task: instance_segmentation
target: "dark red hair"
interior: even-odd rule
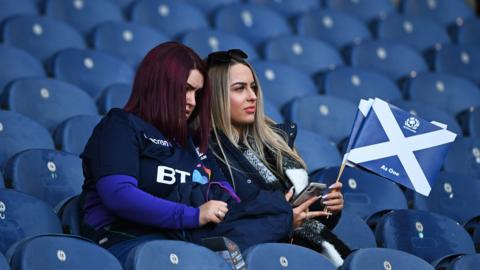
[[[210,113],[211,107],[211,92],[205,63],[191,48],[176,42],[166,42],[155,47],[145,56],[136,73],[133,86],[132,93],[124,109],[129,112],[133,112],[160,130],[170,141],[175,142],[185,147],[187,142],[189,123],[196,122],[197,128],[193,130],[193,137],[204,154],[208,148],[208,139],[211,127]],[[204,81],[203,89],[197,91],[196,100],[196,107],[186,122],[186,100],[187,82],[190,71],[196,69],[203,75]]]

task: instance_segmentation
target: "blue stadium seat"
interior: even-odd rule
[[[477,195],[480,194],[480,179],[469,176],[456,173],[440,172],[436,179],[431,192],[428,197],[415,193],[413,199],[413,207],[416,209],[429,211],[449,217],[464,225],[475,218],[480,218],[480,197]]]
[[[214,22],[216,29],[237,34],[241,36],[253,44],[256,48],[260,48],[265,42],[274,37],[291,33],[292,32],[287,22],[283,17],[267,7],[250,4],[232,4],[218,10],[215,15]]]
[[[411,254],[398,250],[382,248],[365,248],[367,249],[358,250],[347,257],[342,267],[342,270],[355,270],[378,269],[412,270],[410,269],[421,270],[434,270],[434,268],[428,263],[422,259]]]
[[[287,103],[298,97],[315,94],[318,92],[316,87],[313,81],[308,74],[301,70],[289,65],[271,61],[256,61],[252,63],[254,67],[263,91],[264,98],[268,100],[281,111],[282,107]]]
[[[40,123],[52,132],[56,126],[66,119],[74,115],[87,114],[97,115],[97,110],[96,105],[90,96],[78,87],[62,81],[44,78],[25,78],[13,81],[4,92],[0,98],[1,100],[2,108],[20,113]]]
[[[2,218],[2,226],[0,226],[0,252],[5,254],[10,246],[17,241],[29,236],[48,233],[61,233],[62,229],[59,219],[48,204],[36,198],[20,192],[10,189],[0,189],[0,215]]]
[[[31,0],[21,0],[13,1],[3,0],[5,1],[0,1],[0,24],[4,20],[10,17],[23,14],[38,14],[38,12],[36,4]]]
[[[373,248],[377,246],[374,234],[368,225],[357,215],[350,211],[343,209],[340,219],[337,224],[333,229],[333,233],[340,239],[352,250],[362,249],[369,248]]]
[[[299,246],[281,243],[267,243],[254,246],[245,251],[245,261],[249,270],[280,269],[302,270],[306,269],[317,270],[334,270],[337,268],[331,264],[329,260],[322,255],[312,250]]]
[[[5,163],[5,182],[6,186],[33,196],[38,198],[46,202],[53,208],[61,201],[69,197],[80,194],[84,178],[82,168],[82,161],[78,156],[68,153],[60,151],[43,149],[30,149],[15,155]]]
[[[480,104],[480,89],[470,81],[460,77],[444,73],[422,73],[408,83],[407,89],[407,93],[411,100],[431,105],[447,112],[454,116],[472,107],[479,106]]]
[[[324,78],[322,87],[325,94],[342,98],[349,100],[354,103],[358,103],[363,98],[373,98],[377,97],[387,101],[391,101],[402,98],[400,90],[394,82],[388,77],[383,74],[373,70],[351,67],[341,67],[326,74]]]
[[[124,14],[128,14],[129,9],[130,11],[131,5],[137,0],[110,0],[112,1],[122,10]]]
[[[434,267],[444,265],[444,263],[459,255],[475,253],[473,241],[461,225],[449,218],[430,212],[418,210],[396,210],[385,215],[377,225],[375,233],[378,246],[401,250],[417,256],[425,260],[434,266]]]
[[[134,3],[132,8],[131,17],[132,21],[142,23],[150,26],[165,34],[170,38],[176,38],[186,32],[198,29],[204,29],[209,27],[208,22],[203,13],[194,6],[182,1],[168,0],[139,0]]]
[[[366,171],[346,166],[340,180],[343,184],[342,192],[344,196],[345,204],[344,209],[354,213],[359,216],[373,227],[378,222],[378,218],[389,211],[397,209],[406,209],[408,208],[406,199],[402,191],[396,183]],[[338,166],[321,171],[313,177],[314,180],[329,185],[336,180],[339,170]]]
[[[13,80],[24,77],[37,76],[47,76],[43,68],[41,63],[35,58],[31,55],[24,51],[13,47],[8,46],[0,45],[0,59],[3,59],[0,63],[0,95],[3,91],[3,90],[8,83]]]
[[[135,68],[139,65],[141,61],[148,51],[157,45],[168,40],[166,36],[160,33],[155,29],[144,25],[131,22],[105,22],[96,27],[93,33],[93,45],[96,50],[107,52],[118,57]]]
[[[283,117],[275,105],[268,100],[264,98],[263,100],[264,112],[266,116],[267,116],[277,123],[283,123],[284,121]]]
[[[445,26],[453,24],[462,25],[464,20],[474,16],[474,10],[467,5],[467,1],[436,0],[401,0],[401,9],[403,13],[409,15],[413,15],[430,18]]]
[[[419,117],[428,121],[436,121],[448,125],[447,129],[455,133],[459,136],[462,136],[462,131],[460,125],[452,115],[445,111],[423,103],[411,101],[402,101],[398,100],[393,102],[393,106],[394,105]]]
[[[472,237],[474,241],[475,245],[475,246],[477,253],[480,253],[480,223],[477,223],[476,228],[473,233]]]
[[[10,270],[10,267],[7,261],[2,253],[0,253],[0,269],[5,270]]]
[[[325,0],[327,8],[335,9],[347,12],[352,14],[364,21],[367,22],[380,18],[380,19],[385,18],[390,14],[396,12],[395,8],[392,1],[388,0],[363,0],[359,1],[345,0]]]
[[[55,131],[53,136],[55,143],[57,149],[79,155],[83,152],[85,146],[92,133],[93,129],[98,123],[101,119],[101,117],[96,115],[78,115],[67,119],[58,126]]]
[[[20,242],[11,250],[10,263],[13,269],[22,269],[26,270],[43,269],[87,269],[98,270],[102,269],[121,270],[122,268],[117,259],[110,253],[106,250],[85,238],[71,235],[55,234],[47,234],[31,237]]]
[[[416,51],[408,46],[386,41],[368,41],[353,47],[351,52],[350,59],[351,65],[356,67],[369,68],[375,69],[383,72],[395,80],[400,80],[408,76],[415,77],[417,74],[428,70],[427,65],[421,55]]]
[[[299,129],[295,142],[296,149],[307,165],[309,173],[313,173],[318,170],[324,168],[332,166],[338,166],[341,162],[341,158],[339,153],[337,149],[333,143],[327,139],[313,132],[307,130]]]
[[[471,18],[465,21],[463,25],[459,27],[456,31],[455,30],[456,34],[454,37],[456,39],[457,43],[462,44],[475,46],[479,47],[480,45],[480,39],[478,38],[480,35],[480,19],[476,18]]]
[[[342,99],[334,97],[317,95],[313,96],[306,96],[295,100],[286,106],[284,113],[285,120],[297,123],[300,128],[309,129],[329,139],[338,144],[340,141],[349,136],[357,110],[357,106],[352,102]]]
[[[124,266],[124,270],[157,269],[200,269],[223,270],[232,269],[221,257],[212,251],[204,247],[190,243],[181,241],[163,240],[153,240],[145,243],[130,251]]]
[[[206,29],[202,30],[199,30],[188,32],[182,37],[182,43],[190,47],[201,56],[205,59],[209,53],[216,51],[225,51],[233,48],[237,48],[243,50],[248,56],[248,60],[251,61],[256,59],[259,57],[257,53],[255,47],[246,40],[239,36],[234,34],[216,30],[211,30]]]
[[[134,73],[133,69],[126,63],[106,53],[97,51],[73,49],[68,49],[59,53],[54,57],[52,66],[53,74],[56,79],[63,80],[74,84],[78,86],[95,98],[102,90],[111,85],[117,83],[130,83],[133,81]]]
[[[15,154],[24,150],[32,148],[38,148],[53,149],[54,145],[51,137],[48,131],[42,126],[36,122],[18,113],[0,110],[0,141],[2,142],[2,146],[0,149],[0,168],[3,166],[4,162]]]
[[[230,5],[232,4],[241,2],[241,0],[211,0],[207,1],[203,0],[185,0],[189,3],[196,6],[196,7],[204,12],[204,13],[208,15],[214,12],[218,9],[224,6]]]
[[[460,45],[452,45],[444,47],[440,50],[436,52],[435,61],[435,71],[447,72],[456,75],[464,77],[471,80],[477,84],[480,84],[480,48],[474,46]]]
[[[108,87],[100,93],[97,99],[97,106],[101,114],[106,114],[110,109],[115,108],[123,108],[130,97],[132,85],[124,83],[120,83],[118,84],[114,84]]]
[[[336,49],[327,43],[313,38],[300,36],[282,36],[271,40],[267,43],[264,50],[265,58],[268,60],[273,60],[278,61],[298,67],[311,75],[317,74],[328,70],[332,70],[338,66],[343,65],[343,61]]]
[[[81,214],[80,195],[79,195],[68,198],[56,205],[57,214],[59,217],[63,228],[63,232],[67,234],[77,235],[81,235],[81,228],[80,230],[82,219]]]
[[[264,5],[274,10],[279,13],[288,18],[294,18],[294,17],[302,14],[314,9],[319,9],[321,1],[313,0],[303,0],[301,1],[295,0],[247,0],[247,2],[259,5]]]
[[[446,270],[473,270],[477,268],[480,264],[480,254],[473,254],[471,255],[465,255],[460,257],[456,259],[452,262],[450,264]]]
[[[480,137],[480,106],[476,106],[478,107],[469,108],[469,110],[460,114],[458,117],[458,119],[463,129],[463,131],[466,136],[475,137]]]
[[[2,171],[0,171],[0,188],[5,188],[5,185]]]
[[[365,24],[354,16],[344,12],[336,10],[315,10],[301,15],[296,21],[296,27],[298,34],[317,38],[328,43],[337,48],[340,49],[352,44],[357,44],[364,40],[370,39],[371,37],[369,30]]]
[[[450,39],[446,30],[440,25],[435,22],[423,17],[403,15],[394,15],[378,22],[376,33],[377,37],[382,40],[391,41],[405,44],[411,46],[421,52],[431,49],[439,49],[442,45],[450,43]]]
[[[450,172],[454,172],[462,174],[470,175],[477,178],[480,178],[480,137],[468,138],[462,138],[460,137],[455,140],[449,150],[446,157],[443,165],[445,171]]]
[[[80,32],[85,35],[88,35],[95,27],[101,23],[109,21],[123,21],[123,15],[119,7],[110,0],[78,0],[74,1],[56,0],[47,0],[45,6],[45,11],[46,15],[62,20],[72,25]]]

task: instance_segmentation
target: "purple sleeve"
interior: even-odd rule
[[[96,184],[96,188],[103,204],[116,215],[130,221],[142,224],[161,228],[176,229],[198,228],[199,224],[199,209],[182,204],[173,202],[156,197],[138,188],[136,179],[130,176],[124,175],[111,175],[100,178]]]

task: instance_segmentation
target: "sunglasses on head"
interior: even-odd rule
[[[214,52],[209,54],[207,58],[207,65],[210,67],[214,65],[224,64],[229,63],[232,59],[238,61],[242,61],[248,58],[248,56],[246,53],[239,49],[230,49],[232,50],[224,51],[220,51]]]

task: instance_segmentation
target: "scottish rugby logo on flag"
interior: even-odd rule
[[[423,195],[428,196],[437,174],[441,167],[449,146],[455,140],[456,134],[446,129],[446,125],[435,122],[429,122],[391,105],[379,98],[366,100],[361,100],[352,130],[344,159],[347,165],[355,165],[394,181]]]

